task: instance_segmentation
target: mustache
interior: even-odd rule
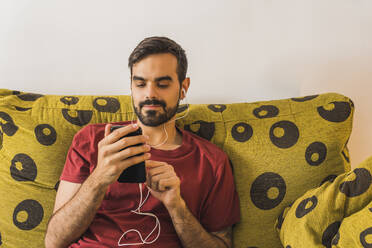
[[[166,107],[166,103],[164,101],[155,99],[148,99],[144,101],[139,103],[139,107],[141,108],[145,105],[159,105],[163,107],[164,108]]]

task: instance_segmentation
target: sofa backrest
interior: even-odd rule
[[[177,121],[177,125],[210,141],[225,150],[232,162],[237,190],[240,198],[241,222],[234,227],[234,247],[240,248],[253,247],[282,247],[274,226],[276,219],[283,209],[310,188],[318,186],[325,180],[329,180],[342,173],[350,170],[350,165],[347,144],[351,132],[354,107],[350,99],[334,92],[306,97],[248,103],[222,104],[190,104],[189,114],[184,118]],[[47,223],[52,213],[59,177],[64,165],[66,155],[74,134],[84,126],[93,123],[117,122],[131,119],[133,115],[129,96],[122,95],[112,96],[95,96],[91,95],[79,96],[45,95],[2,89],[0,93],[0,240],[7,247],[43,247],[43,239]],[[187,106],[180,105],[178,116],[184,116]]]

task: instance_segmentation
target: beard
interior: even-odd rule
[[[175,107],[167,107],[166,103],[164,101],[155,99],[150,100],[146,100],[142,102],[139,103],[139,107],[138,107],[134,106],[133,100],[132,103],[134,107],[134,110],[138,118],[141,122],[143,124],[146,126],[156,127],[167,122],[173,118],[176,114],[179,106],[180,98],[179,98]],[[161,113],[157,110],[147,110],[144,115],[143,113],[142,115],[142,110],[144,105],[160,105],[164,111],[165,112]]]

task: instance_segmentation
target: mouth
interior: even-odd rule
[[[144,105],[143,108],[154,109],[163,107],[160,105]]]

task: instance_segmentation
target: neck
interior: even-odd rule
[[[182,144],[182,136],[178,133],[175,124],[175,122],[172,117],[172,119],[165,123],[161,125],[155,127],[147,126],[143,125],[138,119],[138,125],[142,128],[143,134],[149,136],[149,139],[148,144],[155,147],[157,149],[165,149],[163,150],[173,149]],[[166,136],[165,129],[167,133],[167,135]],[[166,140],[166,138],[168,134],[168,138]],[[158,145],[161,144],[163,145]]]

